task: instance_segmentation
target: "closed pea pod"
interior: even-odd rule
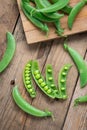
[[[10,32],[7,32],[7,47],[2,59],[0,62],[0,73],[4,71],[9,64],[12,59],[14,55],[16,45],[15,40],[13,36]]]
[[[52,116],[52,113],[49,111],[42,111],[34,107],[27,102],[25,101],[27,100],[24,100],[20,93],[18,89],[18,86],[15,86],[12,91],[12,95],[15,102],[19,107],[20,108],[25,112],[28,114],[29,114],[33,116],[39,117],[43,117]]]
[[[48,33],[49,29],[46,24],[44,24],[40,21],[34,17],[31,16],[25,9],[22,2],[21,3],[21,7],[23,11],[23,12],[27,18],[28,19],[37,27],[43,31],[47,33]]]
[[[30,95],[30,97],[35,98],[36,96],[36,92],[33,85],[32,80],[32,75],[31,71],[32,65],[32,60],[28,62],[25,66],[23,73],[23,81],[26,88],[26,89]]]
[[[64,46],[65,50],[69,53],[77,67],[78,71],[80,75],[80,85],[82,89],[87,83],[87,65],[85,61],[83,59],[81,55],[80,57],[80,54],[72,48],[70,47],[66,44],[64,44]]]
[[[86,0],[82,0],[74,6],[69,15],[68,20],[68,25],[69,29],[72,29],[73,24],[75,19],[77,15],[80,11],[85,5],[87,2]]]
[[[53,89],[50,88],[47,84],[44,78],[41,74],[40,70],[39,69],[38,62],[37,61],[33,61],[32,66],[32,74],[34,79],[36,83],[43,92],[49,97],[54,99],[56,94],[54,93]]]
[[[66,99],[67,98],[66,87],[66,83],[68,71],[69,71],[72,65],[70,64],[65,64],[61,69],[59,73],[58,79],[58,83],[59,93],[61,99]]]
[[[74,102],[74,106],[76,106],[81,103],[87,103],[87,95],[83,95],[85,96],[81,96],[75,99]]]

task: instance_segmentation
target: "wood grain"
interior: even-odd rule
[[[52,24],[52,26],[48,25],[50,30],[49,33],[48,38],[45,33],[41,31],[37,28],[29,21],[26,19],[20,7],[20,0],[17,0],[18,4],[21,17],[24,30],[26,38],[28,44],[31,44],[36,43],[42,41],[46,41],[51,39],[60,38],[55,32],[55,28]],[[81,11],[76,18],[76,19],[73,26],[72,30],[70,30],[68,29],[67,20],[67,16],[64,16],[61,20],[61,24],[65,31],[64,32],[65,37],[67,35],[69,35],[74,34],[82,32],[87,31],[87,23],[86,25],[87,21],[87,4]],[[70,3],[71,6],[73,6],[80,1],[78,0],[71,0]]]

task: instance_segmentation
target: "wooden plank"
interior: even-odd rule
[[[8,130],[6,129],[12,130],[16,130],[23,129],[26,119],[26,115],[28,119],[29,119],[33,118],[31,116],[26,114],[18,108],[16,104],[14,102],[12,98],[12,89],[13,85],[11,85],[11,81],[14,80],[15,80],[15,85],[16,83],[19,87],[20,91],[21,92],[23,97],[29,102],[31,103],[32,101],[25,89],[23,84],[22,75],[23,69],[27,61],[32,59],[36,59],[38,58],[40,62],[40,58],[42,63],[42,68],[49,52],[51,46],[48,44],[42,44],[44,45],[38,44],[30,46],[27,45],[25,39],[22,28],[21,29],[21,24],[20,20],[19,20],[16,28],[14,36],[15,36],[16,42],[17,43],[16,48],[16,52],[14,57],[11,63],[8,67],[0,76],[0,88],[1,86],[0,93],[0,130]]]
[[[46,33],[44,33],[37,28],[31,23],[26,19],[21,9],[20,4],[20,0],[17,0],[19,8],[19,9],[21,16],[23,26],[26,38],[28,44],[31,44],[36,43],[42,41],[46,41],[52,39],[59,38],[59,36],[55,33],[55,29],[53,25],[51,26],[49,25],[50,32],[49,33],[48,37],[44,34]],[[64,34],[64,35],[68,35],[75,34],[80,32],[87,31],[87,23],[86,25],[87,21],[87,6],[85,6],[78,15],[76,19],[72,29],[71,32],[68,28],[67,23],[67,16],[64,16],[61,20],[61,24],[64,29],[65,29]],[[73,6],[80,1],[78,0],[70,0],[70,5]]]
[[[16,21],[18,17],[18,13],[19,15],[18,11],[17,4],[15,0],[3,0],[0,5],[0,58],[1,58],[4,52],[5,48],[6,44],[5,46],[6,32],[8,31],[12,32],[14,28]]]
[[[78,80],[75,91],[73,96],[69,110],[67,116],[64,126],[63,130],[74,130],[72,129],[79,130],[86,130],[87,128],[87,113],[86,115],[87,111],[87,104],[86,103],[79,105],[76,107],[74,107],[74,101],[77,97],[82,96],[87,94],[87,84],[85,88],[81,89],[80,86],[79,80]],[[86,52],[86,56],[85,60],[87,61],[87,54]]]
[[[52,65],[54,69],[54,76],[57,84],[57,79],[58,73],[61,67],[66,63],[72,63],[73,65],[73,66],[69,73],[67,80],[67,87],[68,99],[65,101],[61,101],[55,100],[53,101],[46,96],[43,92],[42,93],[38,87],[37,90],[37,96],[35,100],[33,101],[32,105],[33,105],[41,109],[46,109],[52,111],[54,114],[55,118],[54,122],[51,118],[45,118],[41,119],[35,118],[35,117],[30,120],[28,117],[27,119],[24,126],[24,130],[43,130],[61,130],[64,121],[66,116],[69,105],[69,103],[71,99],[74,89],[77,79],[78,75],[77,70],[68,54],[64,51],[63,46],[63,39],[59,40],[55,40],[53,43],[53,45],[50,52],[46,62],[46,64],[52,64]],[[87,48],[87,46],[86,33],[83,34],[81,34],[74,36],[70,37],[68,42],[70,46],[77,50],[83,57]],[[45,76],[45,65],[44,67],[42,74]],[[42,65],[40,61],[40,66]],[[65,130],[67,130],[66,128]]]

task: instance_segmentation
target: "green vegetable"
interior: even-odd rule
[[[69,71],[72,65],[70,64],[65,64],[61,69],[59,73],[58,80],[59,94],[61,99],[66,99],[67,98],[66,87],[66,83],[68,71]]]
[[[31,71],[32,65],[32,60],[28,62],[25,66],[23,73],[23,81],[26,88],[26,89],[32,98],[35,98],[36,97],[36,93],[32,82],[32,75]]]
[[[65,50],[69,53],[75,63],[80,74],[80,85],[82,89],[87,83],[87,65],[85,61],[83,59],[79,54],[79,53],[72,48],[71,48],[66,44],[64,44],[64,46]]]
[[[49,13],[51,13],[59,10],[66,6],[69,2],[69,0],[64,0],[66,1],[62,0],[58,0],[57,2],[48,7],[43,9],[39,9],[38,12]]]
[[[80,103],[86,103],[87,101],[87,95],[79,97],[74,100],[74,106],[76,106]]]
[[[40,70],[39,69],[38,62],[37,61],[33,61],[32,66],[32,74],[34,79],[36,83],[43,92],[49,97],[54,99],[56,95],[54,91],[52,91],[54,90],[50,88],[47,84],[44,78],[41,74]]]
[[[51,65],[49,63],[46,67],[46,81],[48,86],[52,89],[54,90],[52,91],[54,91],[57,96],[58,94],[58,90],[55,83],[53,73],[53,69]]]
[[[71,11],[68,18],[68,25],[69,29],[72,29],[73,24],[75,19],[77,15],[85,5],[87,2],[86,0],[82,0],[76,4]]]
[[[20,94],[17,86],[15,86],[12,91],[12,95],[15,102],[23,111],[29,114],[37,117],[41,117],[52,116],[52,113],[49,111],[42,111],[34,107],[24,100],[22,96]]]
[[[33,17],[26,11],[24,7],[22,1],[21,3],[21,7],[23,12],[28,19],[37,27],[43,31],[47,33],[48,33],[49,30],[46,24],[44,24],[33,16]]]
[[[0,73],[4,71],[11,61],[14,55],[16,43],[15,44],[15,40],[13,36],[10,32],[7,32],[7,47],[2,59],[0,62]]]

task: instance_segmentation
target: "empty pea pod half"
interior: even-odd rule
[[[66,85],[67,76],[68,72],[70,69],[72,65],[70,64],[65,64],[61,69],[58,76],[58,82],[59,92],[59,96],[60,94],[59,98],[64,99],[66,99],[67,98]]]
[[[18,86],[15,86],[12,91],[12,95],[15,102],[19,107],[20,108],[25,112],[28,114],[33,115],[31,116],[42,117],[52,116],[52,113],[51,112],[46,110],[47,111],[43,111],[36,108],[31,105],[25,100],[24,99],[21,95],[18,89]]]
[[[76,106],[81,103],[87,103],[87,95],[83,95],[85,96],[81,96],[75,99],[74,102],[74,106]]]
[[[49,87],[52,88],[56,96],[58,96],[58,90],[55,83],[53,74],[53,70],[52,65],[48,64],[46,67],[46,82]]]
[[[26,88],[26,89],[30,95],[30,97],[35,98],[36,96],[36,92],[32,82],[32,75],[31,71],[32,65],[32,60],[28,62],[25,66],[23,73],[23,81]]]
[[[39,69],[38,62],[37,61],[33,61],[32,66],[32,74],[34,79],[36,83],[43,92],[49,97],[54,99],[55,98],[55,94],[53,90],[53,89],[50,88],[47,84],[44,78],[41,74],[41,73]]]
[[[1,61],[0,62],[0,73],[4,71],[9,64],[12,59],[14,55],[16,45],[15,40],[13,36],[10,32],[7,32],[7,47],[5,52],[3,56]]]
[[[82,89],[87,83],[87,63],[85,62],[80,54],[72,48],[70,47],[66,44],[64,44],[64,46],[65,50],[69,53],[77,67],[78,71],[80,75],[80,85]]]

